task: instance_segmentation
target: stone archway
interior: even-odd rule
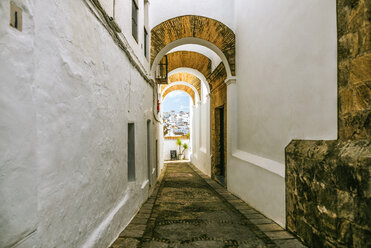
[[[199,100],[201,100],[202,96],[201,95],[201,80],[197,77],[196,76],[186,72],[180,72],[178,73],[177,73],[170,75],[168,79],[169,85],[163,85],[161,87],[161,93],[167,87],[171,86],[170,85],[174,85],[174,83],[181,82],[185,82],[194,87],[195,90],[197,90],[199,96]]]
[[[152,68],[164,54],[160,54],[166,50],[166,52],[175,47],[184,44],[198,44],[206,46],[215,51],[222,59],[228,71],[229,76],[235,76],[235,35],[233,31],[223,23],[213,19],[200,16],[188,15],[173,18],[163,22],[155,27],[151,31],[151,40],[152,44],[151,49],[151,62]],[[183,39],[183,43],[179,41]],[[178,41],[179,44],[175,43]]]
[[[211,73],[211,60],[207,57],[206,56],[196,52],[186,51],[179,51],[170,53],[167,54],[168,64],[168,68],[169,72],[170,72],[179,68],[185,67],[194,69],[200,72],[206,77]]]
[[[192,86],[187,83],[182,82],[178,82],[170,85],[164,89],[163,88],[162,95],[162,100],[164,101],[167,95],[172,92],[175,91],[183,91],[187,93],[192,98],[193,104],[196,104],[199,99],[198,93],[196,89]]]

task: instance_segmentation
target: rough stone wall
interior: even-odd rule
[[[371,135],[371,54],[371,1],[365,0],[338,0],[338,73],[339,134],[339,138],[344,140],[349,139],[370,139]]]
[[[371,247],[371,230],[370,226],[371,212],[371,187],[370,176],[371,152],[370,141],[361,140],[348,142],[330,141],[301,141],[297,140],[290,143],[286,150],[286,154],[287,218],[287,228],[295,233],[311,247]]]
[[[311,247],[371,247],[371,179],[370,116],[371,55],[370,28],[371,2],[364,0],[338,0],[337,4],[338,18],[338,97],[339,101],[338,130],[339,139],[334,141],[310,141],[294,140],[286,148],[286,200],[287,228],[298,236]]]
[[[191,37],[202,39],[210,42],[217,46],[223,53],[227,59],[233,75],[235,74],[235,34],[229,27],[218,21],[206,17],[190,15],[172,18],[158,25],[151,30],[151,39],[152,43],[151,50],[151,64],[157,55],[164,47],[172,42],[182,38]]]
[[[212,158],[211,162],[212,170],[212,177],[216,174],[218,170],[216,166],[220,157],[218,154],[220,146],[218,137],[217,136],[216,124],[217,122],[215,113],[215,109],[219,107],[224,105],[224,157],[225,161],[224,162],[225,166],[227,166],[226,162],[227,154],[227,92],[227,88],[224,82],[227,76],[223,63],[220,63],[218,67],[206,78],[210,84],[211,91],[210,98],[211,96],[210,109],[211,118],[210,116],[211,142],[211,150]]]

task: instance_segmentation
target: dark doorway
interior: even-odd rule
[[[224,114],[224,105],[215,109],[215,133],[216,137],[215,138],[216,146],[215,157],[214,178],[217,181],[223,185],[225,185],[226,168],[225,167],[225,129],[224,125],[225,121]]]

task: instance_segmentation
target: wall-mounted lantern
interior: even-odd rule
[[[157,65],[156,72],[156,82],[159,84],[167,84],[168,76],[168,62],[167,55],[165,55],[161,60],[159,64]]]

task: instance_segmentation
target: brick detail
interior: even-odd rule
[[[167,54],[168,62],[168,71],[171,72],[171,71],[181,67],[191,68],[197,70],[203,74],[206,78],[211,72],[211,60],[207,57],[199,53],[190,51],[176,51],[178,52],[174,52]]]
[[[194,87],[198,92],[198,93],[201,97],[201,80],[197,77],[192,74],[184,72],[180,72],[172,75],[168,78],[168,83],[171,84],[177,82],[184,82],[188,83]],[[161,86],[161,92],[163,92],[163,90],[169,85],[164,84],[162,85]]]
[[[151,40],[152,44],[151,49],[151,65],[157,55],[164,47],[172,42],[183,38],[192,37],[202,39],[210,42],[217,46],[221,50],[228,60],[232,75],[235,75],[235,34],[229,27],[218,21],[206,17],[191,15],[176,17],[163,22],[155,27],[151,31]]]
[[[166,95],[173,91],[180,90],[185,92],[189,94],[191,97],[193,101],[193,104],[195,104],[195,94],[193,90],[193,89],[186,85],[174,85],[170,87],[163,93],[163,100],[166,96]]]

